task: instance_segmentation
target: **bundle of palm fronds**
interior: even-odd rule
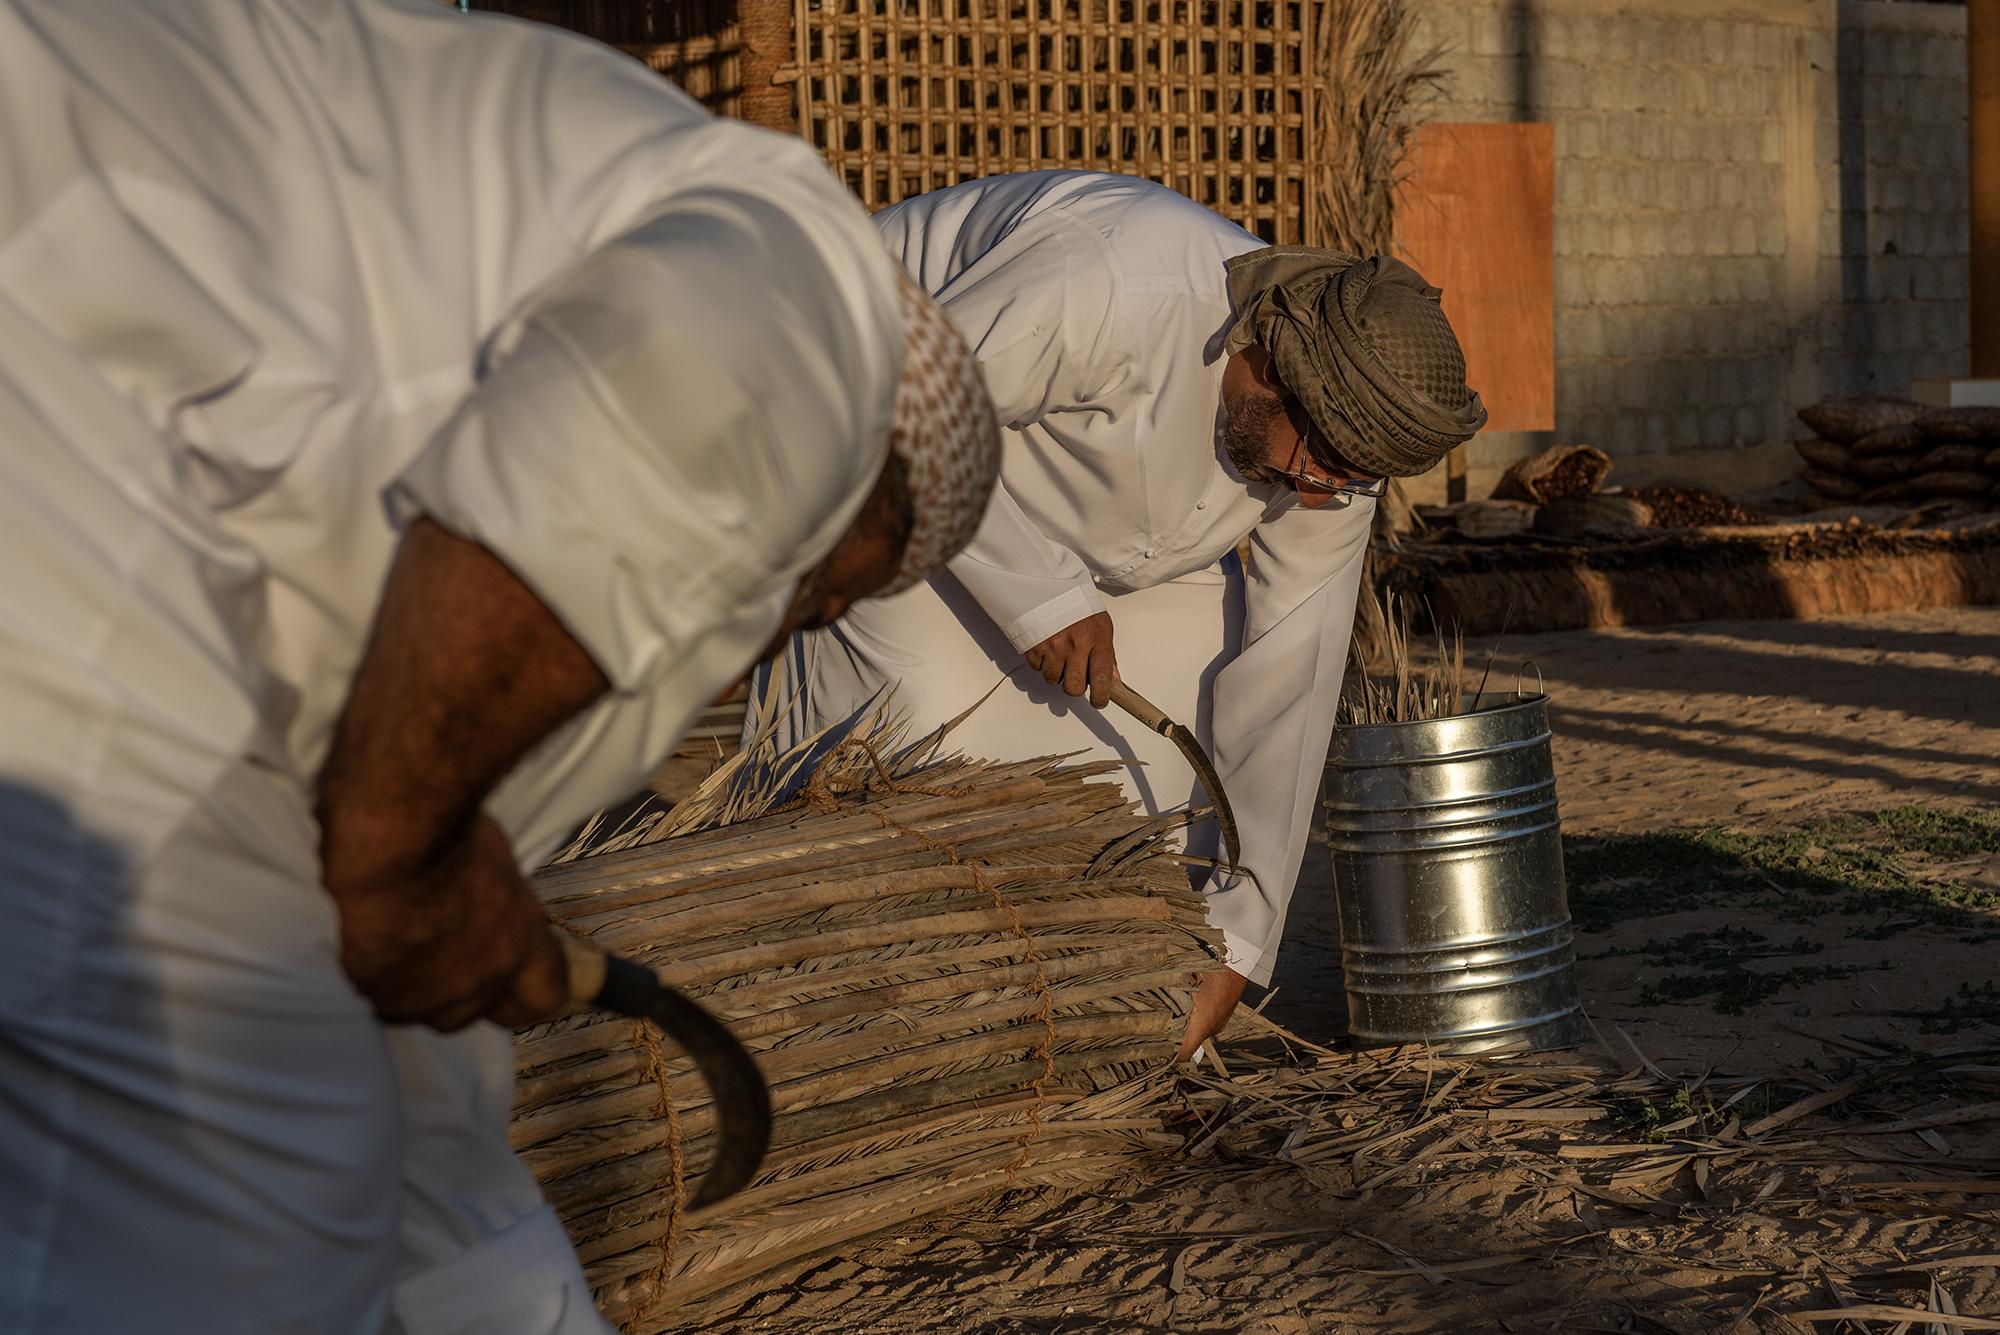
[[[1433,645],[1421,649],[1412,629],[1413,611],[1409,600],[1392,591],[1378,600],[1373,590],[1362,589],[1362,605],[1375,604],[1374,620],[1381,628],[1378,656],[1372,661],[1357,650],[1350,660],[1350,669],[1337,712],[1337,721],[1344,726],[1409,722],[1445,717],[1467,711],[1464,637],[1454,624],[1449,634],[1434,618]]]
[[[659,1049],[646,1026],[594,1013],[562,1019],[522,1034],[513,1140],[565,1220],[606,1313],[630,1332],[663,1330],[686,1301],[858,1237],[1010,1185],[1085,1180],[1128,1155],[1140,1094],[1119,1086],[1171,1061],[1185,1024],[1193,974],[1215,966],[1221,950],[1181,864],[1161,844],[1172,823],[1134,816],[1118,787],[1052,759],[1002,765],[936,757],[937,736],[898,751],[897,727],[877,716],[857,731],[839,730],[789,751],[758,743],[674,813],[645,815],[622,831],[593,831],[538,880],[552,917],[569,929],[650,966],[727,1021],[764,1067],[778,1118],[770,1158],[748,1189],[696,1215],[683,1217],[681,1179],[703,1163],[714,1125],[706,1090],[682,1056]]]

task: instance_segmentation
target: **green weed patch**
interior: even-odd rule
[[[1571,914],[1579,930],[1592,933],[1635,918],[1659,916],[1727,900],[1752,898],[1794,920],[1816,921],[1831,913],[1865,920],[1850,926],[1850,935],[1877,940],[1919,924],[1956,927],[1970,940],[2000,940],[2000,892],[1970,877],[1954,877],[1951,864],[2000,855],[2000,818],[1984,812],[1903,807],[1868,814],[1830,817],[1790,829],[1756,832],[1712,826],[1667,830],[1643,835],[1565,839],[1565,854]]]

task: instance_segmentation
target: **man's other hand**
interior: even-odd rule
[[[1247,985],[1247,978],[1231,970],[1224,969],[1200,976],[1183,1042],[1176,1060],[1184,1062],[1190,1059],[1205,1041],[1221,1031],[1233,1013]]]
[[[348,977],[386,1023],[422,1023],[449,1032],[486,1017],[513,1027],[550,1016],[566,1001],[567,972],[560,948],[538,901],[517,868],[506,837],[491,819],[478,816],[465,839],[445,849],[436,861],[423,869],[330,886],[341,923],[341,963]]]
[[[1093,706],[1103,708],[1118,677],[1113,647],[1113,625],[1108,613],[1100,611],[1074,623],[1026,651],[1024,660],[1050,683],[1060,685],[1070,696],[1088,695]]]

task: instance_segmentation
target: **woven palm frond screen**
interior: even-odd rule
[[[1049,167],[1113,170],[1160,180],[1275,242],[1311,241],[1323,173],[1314,33],[1329,0],[474,0],[474,6],[556,23],[620,46],[680,84],[716,111],[797,130],[810,139],[871,209],[966,178]]]
[[[872,209],[963,179],[1053,166],[1120,171],[1161,181],[1277,242],[1305,241],[1315,165],[1312,27],[1320,0],[905,0],[795,0],[797,125]]]
[[[744,34],[737,0],[473,0],[471,8],[498,12],[567,28],[623,49],[678,84],[692,96],[719,114],[742,115]],[[790,5],[786,2],[778,20],[789,29]]]

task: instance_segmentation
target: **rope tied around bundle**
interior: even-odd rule
[[[654,1294],[662,1292],[671,1277],[671,1268],[683,1230],[687,1212],[687,1196],[683,1137],[677,1108],[671,1093],[667,1060],[657,1027],[645,1021],[635,1021],[632,1027],[637,1041],[644,1055],[646,1074],[655,1087],[656,1096],[653,1113],[665,1122],[665,1143],[671,1163],[666,1232],[660,1241],[658,1263],[646,1279],[647,1288]],[[635,1308],[629,1322],[620,1326],[626,1335],[634,1335],[639,1309]]]

